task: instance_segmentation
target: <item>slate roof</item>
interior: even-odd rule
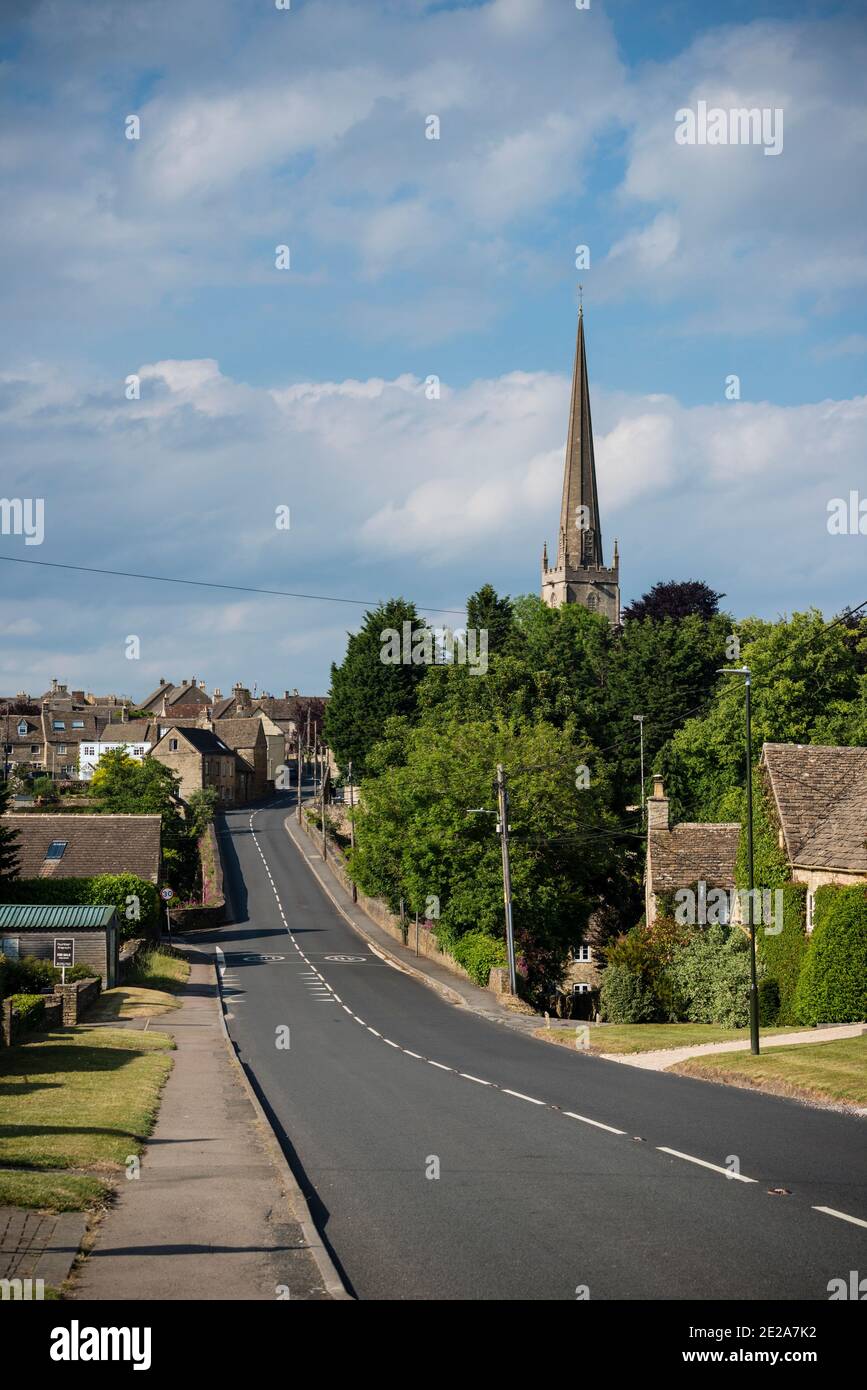
[[[703,881],[710,887],[732,890],[735,886],[735,868],[741,829],[739,823],[680,823],[669,830],[652,829],[647,833],[653,893],[665,893]]]
[[[800,867],[867,873],[867,747],[784,744],[764,744],[762,756],[772,791],[789,861]]]
[[[19,832],[15,847],[19,862],[18,875],[23,878],[51,877],[73,878],[130,872],[152,883],[158,882],[160,863],[160,815],[40,814],[11,814],[2,817],[2,824]],[[67,847],[60,859],[46,860],[47,849],[53,841],[67,841]]]
[[[225,743],[210,729],[205,729],[193,726],[179,725],[169,729],[160,741],[171,736],[179,735],[185,738],[198,753],[205,755],[233,755],[235,751]]]

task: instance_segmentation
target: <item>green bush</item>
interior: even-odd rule
[[[81,878],[13,879],[3,882],[3,895],[5,902],[20,904],[78,904],[114,906],[118,913],[120,940],[158,930],[160,902],[158,891],[154,885],[129,872],[116,875],[101,875]],[[140,912],[139,918],[128,917],[127,912]]]
[[[766,1027],[776,1024],[779,1020],[781,1004],[779,986],[775,979],[767,978],[758,983],[758,1012],[760,1025]]]
[[[809,939],[795,996],[795,1010],[798,1020],[808,1024],[867,1021],[867,888],[861,886],[845,887],[828,885],[818,889],[815,899],[814,929]]]
[[[11,996],[10,1000],[14,1012],[20,1020],[24,1031],[31,1031],[37,1028],[44,1018],[44,1000],[41,996],[32,994],[19,993]]]
[[[79,980],[90,979],[100,976],[100,971],[94,966],[83,963],[79,963],[67,969],[65,977],[67,983],[71,983]],[[60,972],[57,972],[59,978]]]
[[[612,964],[607,966],[603,974],[600,995],[600,1012],[604,1021],[614,1023],[642,1023],[659,1021],[660,1007],[654,991],[642,976],[635,973],[624,965]]]
[[[54,969],[52,961],[29,955],[17,960],[5,959],[2,974],[3,996],[31,994],[36,994],[43,990],[52,988],[56,980],[60,978],[60,972]]]
[[[775,1022],[790,1024],[799,1022],[795,1009],[795,995],[804,957],[807,950],[806,923],[806,885],[790,882],[782,886],[783,915],[782,931],[778,933],[768,932],[763,925],[757,928],[757,949],[764,966],[764,973],[768,981],[775,981],[778,990],[779,1007]]]
[[[501,940],[492,937],[483,931],[476,930],[468,932],[454,940],[448,948],[453,956],[476,983],[483,987],[487,986],[491,968],[504,967],[507,963],[505,943]]]
[[[687,1022],[712,1023],[731,1028],[747,1026],[749,1018],[750,975],[750,958],[747,938],[739,929],[713,924],[695,934],[686,945],[677,950],[668,971],[680,1003],[681,1015]]]

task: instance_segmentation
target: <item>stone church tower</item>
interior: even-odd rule
[[[543,549],[541,595],[546,606],[557,607],[569,603],[577,603],[606,616],[615,626],[620,620],[619,558],[615,540],[612,568],[607,568],[604,563],[597,491],[582,307],[579,314],[556,563],[549,569],[547,543]]]

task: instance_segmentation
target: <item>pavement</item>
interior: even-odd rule
[[[295,844],[284,824],[292,799],[283,795],[271,806],[228,813],[220,837],[235,920],[196,939],[217,954],[232,1037],[296,1175],[324,1242],[350,1291],[361,1299],[571,1300],[586,1285],[591,1299],[827,1300],[829,1281],[863,1265],[867,1240],[867,1133],[862,1120],[781,1098],[624,1065],[536,1040],[489,997],[490,1017],[455,1002],[408,971],[392,938],[382,949],[366,919],[362,933],[318,881],[318,846],[304,835]]]
[[[160,1017],[154,1028],[175,1038],[174,1066],[165,1087],[155,1130],[144,1151],[139,1179],[122,1182],[116,1201],[98,1225],[95,1244],[75,1274],[71,1297],[77,1300],[226,1300],[325,1299],[345,1295],[325,1254],[296,1185],[226,1037],[212,959],[191,950],[191,973],[178,1010]]]
[[[0,1207],[0,1279],[42,1280],[46,1288],[58,1289],[64,1281],[77,1254],[86,1229],[87,1218],[84,1213],[66,1213],[56,1214],[33,1211],[12,1207]],[[36,1296],[35,1290],[29,1290],[32,1297]]]
[[[650,1070],[662,1071],[688,1058],[717,1053],[749,1052],[751,1044],[748,1040],[737,1040],[626,1054],[598,1054],[608,1060]],[[823,1043],[860,1036],[867,1032],[867,1026],[860,1024],[842,1025],[795,1031],[783,1034],[771,1034],[760,1040],[760,1047],[763,1052],[783,1046]]]

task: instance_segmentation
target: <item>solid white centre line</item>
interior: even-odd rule
[[[825,1206],[815,1206],[813,1209],[817,1211],[834,1217],[867,1229],[867,1220],[861,1219]]]
[[[727,1178],[747,1183],[756,1183],[756,1180],[721,1166],[664,1146],[657,1146],[658,1151],[668,1154],[719,1173]]]
[[[460,1072],[459,1075],[464,1078],[485,1086],[490,1086],[492,1083],[467,1073]]]

